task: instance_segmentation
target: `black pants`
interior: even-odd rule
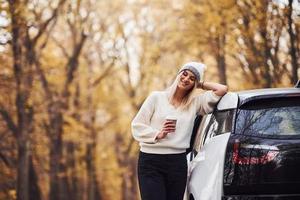
[[[142,200],[182,200],[184,195],[187,177],[187,166],[186,153],[176,154],[152,154],[140,152],[139,156],[138,167],[138,175],[140,191]]]

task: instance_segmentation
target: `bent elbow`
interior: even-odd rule
[[[228,86],[227,85],[223,85],[223,89],[222,89],[224,94],[222,95],[225,95],[228,91]]]
[[[222,85],[217,89],[219,90],[215,91],[215,94],[219,96],[224,96],[228,91],[228,86],[226,85]]]

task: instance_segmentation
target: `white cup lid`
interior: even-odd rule
[[[167,118],[165,119],[170,120],[177,120],[177,117],[173,115],[169,115],[165,117]]]

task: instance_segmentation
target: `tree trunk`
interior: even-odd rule
[[[26,5],[18,1],[10,1],[9,6],[9,10],[11,15],[12,35],[12,48],[14,63],[14,72],[16,83],[16,99],[15,101],[17,113],[17,133],[15,134],[18,146],[17,187],[17,200],[29,200],[29,164],[30,146],[29,135],[32,131],[33,115],[33,109],[29,103],[30,93],[32,87],[33,65],[34,52],[28,33],[25,14],[26,10]]]
[[[69,195],[69,199],[76,200],[81,200],[80,196],[79,198],[79,193],[82,193],[79,190],[78,184],[79,184],[77,175],[76,174],[76,165],[75,150],[75,146],[74,142],[66,142],[64,146],[66,146],[67,159],[66,168],[67,166],[68,175],[67,173],[68,179],[67,190]]]
[[[87,200],[101,200],[102,198],[99,189],[99,185],[97,179],[95,163],[94,161],[95,161],[96,144],[95,142],[91,142],[93,143],[87,144],[86,160],[87,168],[88,181],[87,190],[88,188],[87,195]]]
[[[90,200],[95,200],[95,189],[96,191],[95,184],[95,171],[93,166],[94,166],[93,158],[94,159],[93,151],[94,153],[93,144],[87,144],[86,149],[86,157],[87,175],[88,176],[87,179],[87,199]]]
[[[36,171],[34,167],[33,160],[31,155],[29,158],[29,187],[30,185],[29,192],[29,199],[32,200],[41,200],[41,192],[38,183],[38,179]]]
[[[138,197],[137,187],[136,180],[137,182],[136,166],[136,162],[133,160],[136,160],[132,158],[128,155],[123,155],[124,160],[123,161],[121,166],[119,166],[123,169],[126,169],[126,173],[125,171],[122,175],[122,200],[128,200],[128,199],[132,200],[136,200]]]
[[[222,21],[219,28],[217,35],[211,37],[212,42],[213,40],[211,48],[217,64],[217,66],[219,81],[222,84],[227,85],[226,68],[225,53],[226,31],[226,23],[223,21]],[[222,12],[223,11],[219,12],[219,15],[223,16]]]
[[[87,102],[86,107],[87,105],[88,114],[87,118],[88,120],[84,122],[86,127],[90,130],[88,137],[91,142],[87,143],[86,148],[86,153],[85,157],[87,174],[87,200],[99,200],[103,199],[102,196],[99,183],[97,179],[96,167],[95,162],[96,158],[97,136],[97,131],[95,130],[95,126],[96,112],[95,114],[96,108],[94,107],[93,96],[94,92],[95,94],[93,82],[89,82],[88,89],[86,97]],[[92,64],[88,58],[89,67],[88,70],[88,76],[91,77],[93,76]],[[102,76],[98,79],[97,84],[98,84],[102,81]]]
[[[29,151],[28,146],[29,148],[29,142],[27,139],[23,140],[20,140],[19,138],[18,145],[18,154],[17,175],[18,173],[17,180],[17,199],[20,200],[29,200],[29,188],[28,190],[29,182]]]
[[[263,87],[266,88],[271,88],[272,86],[272,78],[271,71],[268,61],[270,61],[271,57],[270,49],[267,43],[269,42],[267,40],[266,37],[264,42],[265,44],[264,62],[263,72],[264,82]]]
[[[50,187],[49,200],[67,200],[72,199],[71,196],[75,194],[70,192],[69,188],[71,188],[70,184],[68,180],[67,171],[67,167],[68,167],[67,163],[63,162],[63,141],[62,137],[63,129],[63,115],[57,110],[52,113],[54,118],[50,122],[52,129],[47,131],[51,131],[50,136],[51,134],[51,143],[49,155],[50,159]]]
[[[288,17],[288,31],[290,39],[290,54],[292,62],[292,69],[291,80],[291,84],[295,84],[299,78],[298,75],[297,51],[296,49],[297,39],[293,29],[293,21],[292,17],[293,7],[293,0],[289,0]]]
[[[132,200],[136,200],[137,198],[136,170],[136,159],[131,157],[129,153],[128,149],[124,151],[121,146],[124,146],[125,142],[124,141],[125,138],[123,138],[121,133],[116,133],[115,143],[115,152],[117,156],[117,160],[120,168],[122,169],[126,169],[124,173],[121,175],[122,179],[122,195],[121,199],[124,200],[128,200],[128,199]]]
[[[62,143],[61,136],[60,137],[59,135],[57,139],[53,139],[51,143],[50,152],[49,159],[50,157],[50,188],[49,199],[52,200],[61,200],[61,192],[59,186],[60,186],[59,177],[60,168],[61,152],[61,141]]]
[[[59,106],[61,105],[60,102],[56,102],[56,103],[52,105],[49,115],[51,116],[50,123],[50,127],[52,127],[48,130],[48,134],[50,137],[51,142],[49,154],[50,162],[50,188],[49,199],[52,200],[64,200],[65,198],[64,194],[65,192],[64,187],[62,181],[62,177],[66,175],[65,174],[63,170],[62,161],[63,153],[62,149],[62,145],[63,139],[62,141],[63,121],[63,116],[60,110]]]
[[[267,22],[265,22],[262,26],[260,32],[261,35],[263,39],[263,57],[261,70],[262,72],[263,82],[263,86],[264,88],[268,88],[272,87],[272,79],[271,70],[269,62],[270,61],[272,60],[271,55],[271,48],[268,41],[267,30]]]
[[[226,39],[225,35],[222,35],[217,38],[217,53],[216,58],[217,62],[217,66],[219,74],[219,80],[221,84],[227,85],[226,69],[225,54],[225,39]]]
[[[62,147],[63,139],[62,141],[63,129],[64,122],[63,113],[69,108],[70,86],[74,79],[75,72],[77,71],[78,65],[78,60],[85,41],[86,41],[87,35],[86,36],[82,30],[80,40],[74,46],[72,55],[69,59],[65,67],[66,71],[66,79],[63,88],[62,92],[57,96],[58,100],[56,102],[51,98],[48,107],[48,113],[50,120],[48,131],[51,142],[50,157],[50,189],[49,200],[68,200],[67,187],[68,182],[66,175],[66,167],[62,160],[63,156]]]
[[[132,172],[131,181],[132,186],[131,188],[131,192],[133,195],[133,199],[138,199],[140,195],[139,196],[138,185],[137,179],[138,181],[137,174],[137,162],[136,158],[132,158],[132,160],[130,164],[130,171]]]

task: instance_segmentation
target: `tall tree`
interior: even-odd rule
[[[280,18],[280,11],[277,5],[270,1],[262,1],[251,0],[247,1],[236,1],[237,8],[239,11],[239,21],[242,23],[236,23],[237,30],[235,35],[232,36],[236,38],[237,45],[239,45],[237,53],[232,52],[240,63],[245,75],[249,77],[253,84],[262,87],[270,87],[276,84],[276,81],[280,81],[281,77],[279,77],[284,71],[279,62],[280,44],[280,37],[282,36],[283,26],[283,22]]]
[[[44,90],[47,104],[49,120],[45,125],[47,133],[50,139],[51,144],[50,145],[50,187],[49,200],[59,200],[68,199],[67,195],[64,188],[67,187],[65,177],[58,176],[65,173],[64,169],[65,169],[64,163],[62,163],[63,133],[64,117],[64,113],[68,107],[69,100],[70,94],[70,87],[74,79],[75,74],[78,67],[78,60],[85,41],[87,36],[84,32],[84,30],[80,30],[79,35],[73,35],[75,43],[74,42],[73,50],[67,61],[65,65],[66,73],[62,91],[58,93],[51,90],[47,79],[45,74],[38,61],[35,63],[37,68],[38,73]]]
[[[16,80],[16,103],[18,120],[16,126],[11,118],[6,117],[6,120],[16,136],[18,147],[18,169],[17,192],[17,199],[29,200],[29,191],[28,187],[29,183],[29,150],[30,146],[29,135],[32,131],[33,126],[33,107],[28,102],[32,86],[33,62],[32,56],[34,56],[33,47],[28,34],[26,15],[25,17],[26,6],[20,2],[10,2],[10,8],[12,28],[12,44],[14,60],[14,72]]]
[[[197,51],[200,57],[205,57],[209,55],[213,56],[216,62],[216,66],[218,74],[219,81],[224,84],[227,84],[226,67],[227,64],[226,59],[227,56],[226,51],[229,33],[232,31],[232,23],[234,19],[234,13],[236,13],[234,1],[229,0],[227,1],[216,1],[212,2],[208,1],[206,3],[194,1],[188,1],[185,6],[182,12],[186,22],[183,26],[184,26],[184,34],[188,36],[188,46],[193,47],[194,50]]]
[[[299,78],[298,74],[300,54],[298,50],[297,52],[297,44],[299,44],[299,41],[297,37],[297,31],[296,26],[293,19],[293,0],[289,0],[288,2],[287,15],[288,30],[290,45],[290,52],[292,69],[291,74],[291,84],[295,84]]]
[[[36,47],[38,42],[52,20],[56,17],[56,13],[59,6],[57,8],[46,21],[40,21],[40,23],[37,27],[37,34],[33,36],[30,32],[32,26],[28,26],[29,22],[28,17],[29,11],[28,6],[29,2],[17,1],[8,1],[10,18],[11,20],[11,34],[12,38],[11,43],[13,55],[13,67],[14,71],[16,92],[15,105],[17,114],[16,121],[14,121],[14,117],[1,105],[1,114],[7,125],[13,133],[17,141],[18,150],[17,181],[17,199],[29,199],[29,186],[31,185],[29,180],[30,174],[34,173],[31,163],[30,146],[30,141],[29,137],[33,130],[33,120],[34,112],[32,103],[30,101],[30,96],[32,91],[32,87],[34,71],[34,64],[36,57]]]

